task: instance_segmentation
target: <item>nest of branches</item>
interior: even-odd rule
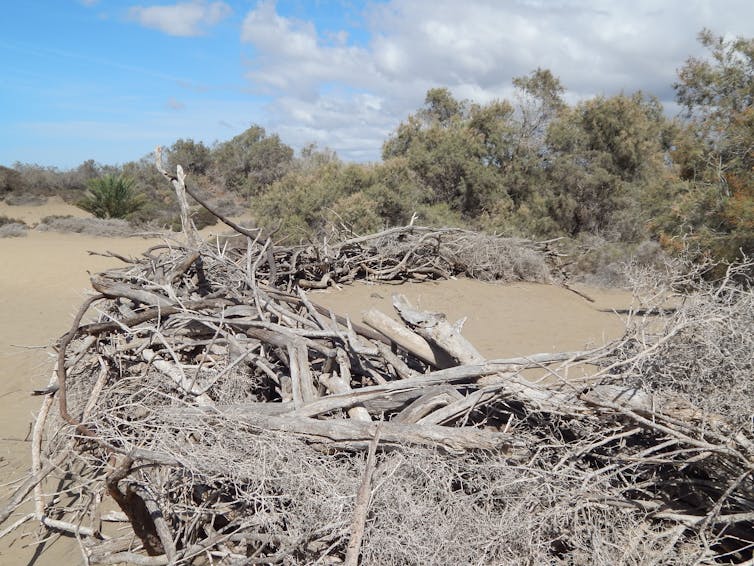
[[[372,564],[557,563],[630,564],[742,562],[751,559],[754,542],[754,436],[751,429],[752,401],[732,398],[751,385],[752,350],[735,347],[745,333],[751,342],[751,290],[729,278],[716,287],[699,287],[658,325],[653,307],[631,313],[624,338],[598,350],[536,354],[518,359],[486,360],[442,314],[418,311],[399,294],[392,299],[400,321],[377,311],[366,312],[362,325],[315,305],[305,289],[360,279],[400,281],[466,274],[487,279],[555,281],[546,267],[553,257],[542,245],[496,239],[467,232],[408,227],[319,245],[279,247],[221,216],[244,237],[244,246],[200,242],[192,230],[182,173],[171,179],[182,205],[186,245],[163,245],[92,279],[94,291],[58,345],[58,364],[34,428],[32,474],[0,512],[1,523],[32,493],[36,512],[16,520],[2,535],[29,519],[77,537],[89,564],[297,564],[320,563]],[[708,390],[718,378],[730,387],[739,377],[748,384],[736,384],[730,402],[704,403]],[[55,495],[42,488],[47,476],[61,477]],[[749,315],[723,317],[746,307]],[[94,311],[95,321],[81,322]]]

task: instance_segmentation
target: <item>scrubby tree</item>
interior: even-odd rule
[[[362,192],[373,183],[372,167],[358,164],[345,164],[338,160],[333,160],[316,166],[303,169],[294,169],[272,184],[267,191],[253,200],[253,209],[261,226],[276,227],[280,223],[280,234],[298,239],[305,238],[323,230],[328,222],[334,218],[331,212],[338,201],[353,194]],[[353,209],[352,201],[343,201],[343,207]]]
[[[513,84],[517,90],[517,97],[519,101],[520,125],[518,129],[523,143],[535,146],[538,150],[543,143],[549,125],[566,106],[563,97],[565,90],[559,79],[550,70],[538,68],[527,76],[513,78]]]
[[[455,100],[447,89],[437,88],[427,92],[424,108],[409,117],[383,145],[383,159],[402,158],[424,186],[423,202],[428,205],[446,205],[469,218],[475,218],[501,196],[494,193],[505,190],[500,182],[501,160],[506,159],[505,134],[512,112],[510,105],[497,101],[485,106],[473,105]]]
[[[8,167],[0,166],[0,199],[5,199],[6,195],[11,194],[17,194],[23,192],[24,188],[23,178],[19,172]]]
[[[669,146],[672,127],[663,117],[661,105],[658,101],[639,92],[629,96],[623,94],[608,98],[599,96],[563,111],[548,129],[547,184],[552,192],[550,211],[565,233],[572,236],[584,232],[599,233],[611,239],[634,240],[646,236],[645,224],[647,220],[641,209],[641,204],[667,169],[665,159]]]
[[[675,87],[678,101],[685,110],[686,126],[675,147],[673,157],[686,184],[686,190],[680,193],[676,203],[662,221],[666,237],[674,233],[687,233],[705,250],[716,256],[735,258],[741,251],[750,254],[754,251],[754,39],[726,39],[703,29],[698,39],[708,52],[707,58],[689,58],[679,72]]]
[[[268,136],[263,128],[255,125],[228,141],[217,145],[212,152],[213,174],[223,181],[225,188],[252,196],[260,194],[275,181],[281,178],[287,171],[293,158],[293,150],[281,141],[277,134]]]
[[[175,171],[176,166],[180,164],[186,173],[194,175],[205,175],[209,170],[212,164],[212,159],[211,150],[200,141],[196,142],[192,139],[179,139],[167,150],[168,166],[168,170]]]

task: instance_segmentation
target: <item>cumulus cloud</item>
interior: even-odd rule
[[[207,28],[214,26],[228,16],[232,11],[229,5],[221,1],[209,2],[202,0],[195,0],[190,2],[180,2],[170,5],[136,6],[129,9],[129,16],[143,26],[161,31],[169,35],[189,37],[203,35]]]
[[[652,0],[607,3],[596,0],[516,0],[508,2],[493,0],[395,0],[370,6],[363,15],[371,39],[365,44],[351,44],[345,32],[320,32],[312,22],[282,17],[273,1],[262,1],[245,16],[240,40],[253,46],[254,54],[247,76],[257,90],[273,95],[271,127],[294,145],[314,140],[332,147],[348,159],[378,158],[380,143],[405,115],[419,107],[428,88],[447,85],[457,96],[483,102],[512,95],[512,79],[540,67],[552,70],[570,91],[570,101],[595,95],[643,90],[672,105],[674,74],[688,56],[700,53],[695,35],[705,26],[720,34],[747,35],[742,26],[754,17],[754,6],[747,0],[731,0],[723,11],[713,0],[669,0],[660,4]]]

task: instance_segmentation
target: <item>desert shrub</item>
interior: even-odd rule
[[[524,202],[514,203],[510,198],[501,198],[479,217],[478,227],[484,231],[510,237],[522,237],[534,239],[546,239],[563,236],[564,232],[549,211],[552,202],[544,193],[532,193]]]
[[[205,227],[210,226],[216,225],[219,221],[217,217],[210,212],[204,207],[198,207],[196,211],[192,214],[192,218],[197,229],[201,229]]]
[[[144,204],[144,197],[134,189],[135,181],[129,177],[109,175],[100,178],[91,180],[89,184],[89,190],[86,196],[77,203],[78,206],[99,218],[124,218],[140,209]]]
[[[25,225],[25,222],[22,220],[5,216],[6,215],[0,215],[0,226],[3,226],[9,224],[18,224]]]
[[[604,287],[629,287],[631,283],[627,270],[629,266],[660,269],[666,262],[668,257],[657,242],[645,240],[637,244],[609,240],[599,235],[586,233],[575,239],[562,241],[562,249],[571,258],[564,263],[573,280],[595,286]]]
[[[28,227],[23,223],[13,222],[8,223],[4,223],[0,224],[0,238],[17,237],[22,237],[27,235],[28,231]]]
[[[191,216],[193,222],[196,228],[200,230],[208,226],[216,225],[219,221],[216,216],[215,216],[203,207],[194,207]],[[178,232],[182,230],[182,227],[180,215],[174,215],[171,219],[169,226],[172,231]]]
[[[392,157],[381,163],[372,167],[373,180],[362,190],[369,198],[377,203],[377,212],[385,225],[404,225],[409,222],[413,214],[424,203],[430,199],[430,190],[424,185],[419,177],[409,166],[409,161],[403,157]]]
[[[433,227],[464,227],[468,224],[464,220],[459,212],[446,203],[440,203],[429,205],[422,205],[418,207],[417,212],[418,217],[421,224]]]
[[[0,238],[15,237],[26,236],[28,227],[22,220],[11,218],[0,214]]]
[[[337,225],[341,224],[354,233],[359,234],[365,234],[373,232],[377,230],[381,227],[381,219],[378,213],[378,203],[367,196],[360,192],[340,198],[331,208],[328,215],[330,221]]]
[[[226,189],[249,196],[255,196],[265,191],[274,182],[282,178],[289,169],[293,156],[293,150],[281,141],[277,134],[267,135],[263,127],[252,125],[251,127],[228,141],[216,145],[211,152],[212,171]]]
[[[128,222],[135,226],[151,226],[155,225],[159,226],[167,223],[169,219],[174,217],[174,207],[170,207],[162,206],[162,203],[158,203],[150,200],[145,202],[143,206],[136,211],[130,213],[127,217]]]
[[[90,160],[83,163],[77,168],[69,170],[60,170],[54,167],[47,167],[35,164],[15,163],[12,170],[0,170],[0,193],[6,192],[6,202],[13,202],[17,204],[35,204],[44,202],[49,196],[58,196],[70,203],[74,202],[82,197],[85,191],[88,180],[102,175],[109,172],[114,172],[115,168],[96,164],[94,161]]]
[[[224,215],[229,216],[236,216],[247,212],[246,207],[239,204],[232,196],[227,195],[217,199],[214,203],[215,210]]]
[[[338,161],[323,162],[308,169],[293,170],[279,180],[274,182],[267,192],[252,202],[252,209],[260,226],[271,228],[281,227],[278,234],[298,239],[307,238],[322,232],[327,223],[327,212],[340,199],[361,191],[373,183],[373,172],[370,167],[356,164],[344,164]]]
[[[127,220],[121,219],[80,218],[69,216],[49,216],[42,219],[41,223],[36,228],[36,230],[43,231],[68,232],[85,234],[97,236],[116,237],[131,236],[134,232],[134,230]]]
[[[46,202],[48,197],[43,195],[25,192],[12,192],[6,193],[4,200],[8,205],[17,206],[40,206]]]

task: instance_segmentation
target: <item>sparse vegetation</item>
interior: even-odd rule
[[[21,220],[0,215],[0,238],[19,237],[26,236],[28,228],[26,224]]]
[[[105,237],[122,237],[132,235],[135,231],[128,221],[120,218],[82,218],[70,216],[49,216],[44,218],[35,229],[40,231],[67,232],[86,234]]]
[[[28,227],[23,223],[13,222],[8,223],[0,224],[0,238],[5,238],[22,237],[27,235],[28,231]]]
[[[25,225],[25,223],[21,220],[14,218],[8,217],[4,215],[0,215],[0,226],[2,226],[10,224],[18,224]]]

